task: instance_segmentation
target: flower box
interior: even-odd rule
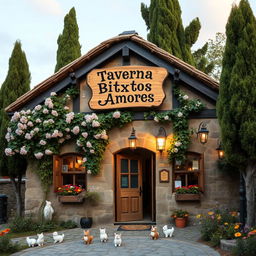
[[[201,197],[200,194],[192,194],[186,193],[188,194],[177,194],[176,192],[175,197],[176,201],[200,201]]]
[[[58,196],[59,202],[64,203],[82,203],[84,199],[85,198],[81,195],[60,195]]]

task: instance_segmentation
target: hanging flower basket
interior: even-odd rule
[[[201,195],[199,194],[177,194],[176,192],[175,197],[176,201],[200,201],[201,199]]]
[[[82,203],[84,199],[85,198],[81,195],[59,195],[58,198],[59,202],[64,203]]]

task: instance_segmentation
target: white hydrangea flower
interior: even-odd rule
[[[53,153],[51,150],[47,149],[45,151],[46,156],[47,155],[52,155]]]
[[[89,148],[93,147],[92,146],[92,144],[88,141],[87,140],[86,146]]]
[[[41,152],[37,152],[39,153],[34,153],[34,155],[37,159],[41,159],[42,158],[44,154]]]
[[[52,92],[51,91],[50,96],[56,96],[57,95],[56,92]]]
[[[178,152],[178,148],[174,148],[173,150],[176,154]]]
[[[119,111],[115,111],[113,114],[113,118],[117,119],[120,118],[121,114]]]
[[[177,147],[181,146],[183,144],[179,141],[177,141],[177,143],[176,141],[174,145]]]
[[[97,121],[93,120],[92,125],[92,127],[97,128],[95,127],[100,127],[100,123]]]
[[[22,155],[27,155],[27,151],[25,146],[23,146],[22,148],[21,146],[20,153]]]
[[[85,139],[86,138],[88,137],[88,133],[87,132],[83,132],[82,135]]]
[[[189,98],[188,95],[184,95],[183,98],[185,100],[187,100]]]
[[[160,122],[159,121],[158,117],[154,117],[154,121],[156,122]]]
[[[180,117],[184,116],[183,115],[183,113],[182,112],[178,112],[177,116]]]
[[[169,116],[167,114],[164,118],[165,120],[169,120]]]

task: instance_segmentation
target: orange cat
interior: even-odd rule
[[[159,237],[159,232],[157,232],[157,227],[156,226],[152,226],[150,235],[152,240],[157,240]]]
[[[90,231],[89,230],[85,231],[84,229],[84,235],[83,239],[85,244],[90,244],[94,241],[93,240],[94,237],[90,235]]]

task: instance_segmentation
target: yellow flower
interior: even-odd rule
[[[213,211],[209,211],[208,214],[209,215],[213,215],[215,213]]]
[[[234,228],[234,229],[238,229],[239,227],[239,225],[235,225]]]
[[[241,237],[242,234],[239,232],[238,232],[234,234],[236,238],[237,237]]]
[[[195,216],[197,217],[195,218],[199,219],[203,216],[200,214],[199,214]]]
[[[229,224],[226,222],[223,224],[226,226]]]
[[[220,220],[221,219],[221,215],[219,214],[215,215],[217,216],[217,220]]]
[[[72,193],[72,191],[70,190],[68,190],[68,193]]]

